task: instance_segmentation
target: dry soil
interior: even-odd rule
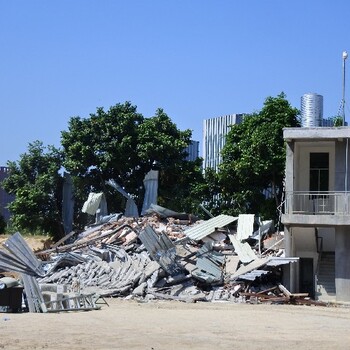
[[[243,349],[247,350],[252,349],[350,349],[350,307],[333,307],[278,305],[262,305],[211,303],[188,304],[179,302],[157,302],[143,303],[114,299],[107,299],[110,306],[102,305],[101,310],[52,314],[38,314],[28,313],[16,314],[4,313],[0,314],[0,349],[149,349]]]

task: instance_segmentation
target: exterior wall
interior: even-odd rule
[[[344,226],[342,227],[337,227],[336,231],[335,240],[336,249],[335,252],[335,275],[336,297],[337,301],[343,301],[350,302],[350,243],[350,228]]]
[[[333,227],[318,227],[318,237],[322,239],[322,251],[325,252],[334,252],[335,250],[335,228]]]
[[[335,191],[346,191],[350,190],[350,176],[346,176],[346,169],[348,166],[348,172],[349,174],[350,162],[350,143],[348,139],[341,139],[336,142],[335,147],[336,151],[335,152],[335,162],[336,166],[335,171]]]
[[[226,136],[230,129],[231,125],[238,124],[242,122],[243,114],[233,114],[216,118],[206,119],[203,124],[203,168],[214,168],[217,172],[218,167],[222,160],[221,153],[226,141]]]
[[[328,141],[326,142],[320,142],[316,143],[306,142],[300,142],[296,143],[295,152],[294,156],[295,160],[294,165],[296,170],[294,180],[294,191],[309,191],[310,167],[310,153],[318,153],[322,152],[329,153],[329,191],[334,191],[334,184],[335,180],[334,176],[335,172],[335,145],[333,141]]]

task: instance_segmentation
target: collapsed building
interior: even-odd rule
[[[135,218],[118,215],[111,215],[106,222],[96,223],[80,233],[72,232],[46,250],[33,253],[19,233],[12,235],[4,244],[4,249],[0,249],[0,271],[10,271],[20,275],[17,283],[5,276],[5,281],[0,278],[0,301],[2,289],[8,291],[12,288],[23,288],[26,309],[31,312],[49,312],[98,309],[100,302],[106,302],[106,297],[116,297],[146,301],[163,299],[190,302],[202,301],[299,303],[315,304],[316,302],[309,298],[308,293],[291,293],[284,285],[284,268],[298,261],[298,257],[285,257],[283,232],[275,232],[272,221],[259,222],[253,214],[242,214],[237,217],[222,215],[205,220],[199,220],[190,215],[180,213],[152,204],[141,218]],[[9,309],[9,305],[2,306]]]

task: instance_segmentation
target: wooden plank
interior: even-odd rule
[[[291,296],[293,298],[304,297],[308,297],[309,295],[309,293],[292,293]]]
[[[289,298],[292,296],[292,293],[288,291],[288,289],[284,286],[282,284],[278,284],[278,287],[285,296]]]
[[[289,302],[290,299],[287,297],[274,297],[272,298],[260,298],[260,301],[263,302],[287,302],[285,303]]]
[[[277,284],[276,286],[269,288],[265,290],[261,291],[257,293],[258,295],[267,293],[274,290],[278,288]]]

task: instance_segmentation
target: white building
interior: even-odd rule
[[[350,166],[350,128],[346,127],[332,128],[318,127],[320,128],[285,128],[284,137],[287,145],[286,152],[286,193],[285,212],[282,217],[285,233],[286,257],[299,257],[299,263],[291,265],[284,275],[286,285],[293,292],[307,292],[318,300],[350,302],[350,176],[349,172]]]
[[[243,114],[233,114],[204,120],[203,125],[203,169],[210,168],[217,170],[219,165],[222,161],[221,152],[225,144],[226,136],[230,129],[231,125],[237,124],[241,123],[243,118]]]

